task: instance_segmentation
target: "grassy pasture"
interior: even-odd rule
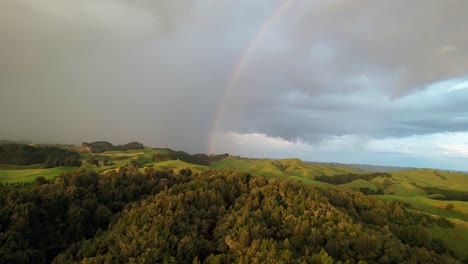
[[[464,173],[453,172],[449,172],[426,169],[412,169],[414,170],[409,170],[394,172],[392,174],[392,180],[398,183],[408,183],[423,187],[427,187],[428,186],[461,191],[465,191],[468,190],[468,174]]]
[[[39,169],[44,167],[44,164],[40,163],[39,164],[25,165],[16,165],[4,164],[0,164],[0,170],[16,170],[33,169]]]
[[[392,195],[407,196],[425,196],[427,193],[425,191],[418,188],[406,182],[402,182],[404,183],[398,183],[391,185],[384,190],[385,195],[386,194]]]
[[[52,179],[57,176],[64,172],[71,172],[76,171],[80,168],[76,167],[54,167],[56,168],[42,169],[43,168],[37,169],[29,169],[7,170],[0,170],[0,183],[12,183],[25,182],[25,183],[34,181],[35,178],[42,176],[47,179]]]
[[[235,157],[231,156],[211,164],[212,167],[220,169],[230,168],[260,176],[266,176],[264,177],[283,179],[288,178],[298,180],[307,183],[315,184],[323,186],[332,186],[329,184],[325,184],[314,180],[318,176],[329,176],[348,173],[358,173],[362,172],[355,169],[339,166],[324,164],[312,164],[304,162],[298,159],[283,159],[279,160],[265,159],[250,159]]]
[[[179,160],[168,160],[170,161],[166,161],[154,163],[148,165],[145,167],[151,167],[159,169],[171,169],[175,171],[178,171],[185,168],[189,168],[191,169],[193,173],[197,173],[209,170],[211,168],[208,166],[206,166],[189,163]]]
[[[468,222],[468,202],[462,201],[449,201],[435,200],[424,197],[419,196],[413,197],[409,197],[394,195],[378,195],[377,197],[383,200],[398,200],[403,202],[409,205],[411,209],[417,210],[423,212],[431,214],[445,217],[450,218],[456,218]],[[448,204],[453,204],[453,208],[447,209]]]

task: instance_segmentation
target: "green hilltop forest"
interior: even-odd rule
[[[468,174],[426,169],[413,169],[382,172],[374,172],[340,164],[309,163],[296,159],[252,159],[223,155],[190,154],[180,151],[145,147],[137,142],[116,146],[103,141],[74,146],[21,144],[8,142],[0,146],[0,263],[267,263],[468,263]]]

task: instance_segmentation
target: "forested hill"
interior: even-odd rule
[[[448,226],[450,222],[438,217],[408,211],[397,201],[379,201],[376,197],[334,188],[322,188],[288,180],[269,179],[231,170],[211,170],[197,175],[186,169],[178,173],[147,168],[143,172],[132,164],[104,175],[82,171],[57,177],[49,182],[39,177],[33,184],[20,186],[0,186],[0,263],[79,263],[263,263],[357,263],[362,260],[371,263],[457,263],[440,241],[432,239],[426,227],[430,225]]]
[[[93,153],[101,153],[107,151],[113,151],[120,150],[124,151],[129,150],[144,149],[144,145],[142,143],[136,142],[131,142],[123,145],[119,145],[115,146],[112,144],[106,141],[99,141],[95,142],[89,143],[86,142],[82,143],[82,149],[87,150],[88,150]]]
[[[176,151],[168,148],[164,149],[155,148],[156,153],[153,154],[152,159],[155,162],[159,162],[173,160],[180,160],[188,163],[200,165],[209,165],[213,162],[219,161],[230,156],[228,155],[230,154],[212,155],[209,156],[205,154],[195,154],[191,155],[183,151]]]
[[[28,140],[0,140],[0,145],[11,144],[23,144],[28,145],[32,144],[32,141]]]
[[[76,152],[55,147],[47,147],[49,146],[37,147],[28,145],[11,143],[13,144],[8,144],[0,145],[0,164],[17,165],[27,165],[43,163],[46,168],[61,166],[81,166],[80,155]]]

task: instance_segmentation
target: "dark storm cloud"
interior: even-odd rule
[[[394,99],[388,98],[385,93],[376,93],[372,91],[361,90],[353,93],[310,95],[299,92],[291,92],[277,98],[273,104],[258,104],[255,110],[256,115],[246,115],[241,123],[245,125],[243,132],[260,132],[290,140],[302,139],[313,143],[330,136],[341,136],[346,134],[368,136],[380,138],[391,137],[403,137],[418,134],[423,134],[447,132],[468,131],[468,114],[466,106],[468,102],[468,90],[448,91],[449,87],[443,85],[423,90],[413,95]],[[240,115],[234,112],[227,115]]]
[[[318,49],[328,46],[329,60],[325,65],[326,70],[339,74],[341,80],[349,80],[361,75],[382,79],[388,86],[392,95],[397,96],[406,94],[429,83],[466,74],[468,66],[466,45],[468,37],[465,33],[465,26],[468,20],[464,14],[468,8],[468,2],[457,0],[440,1],[436,0],[422,1],[379,1],[363,0],[349,1],[328,1],[310,2],[307,7],[298,9],[302,14],[292,22],[290,34],[293,50],[302,55],[313,53]],[[331,78],[337,79],[334,73]],[[346,88],[341,85],[341,89]]]
[[[351,134],[382,138],[395,136],[399,137],[420,134],[461,131],[468,130],[466,103],[468,99],[467,90],[447,91],[463,82],[468,75],[468,36],[464,33],[468,18],[463,14],[468,8],[468,1],[373,1],[361,0],[357,1],[291,1],[289,9],[271,33],[267,34],[240,78],[230,106],[232,118],[227,119],[242,120],[239,124],[226,125],[231,129],[242,127],[244,133],[257,132],[290,140],[301,139],[313,142],[327,137]],[[242,111],[251,113],[241,119]],[[435,83],[439,83],[438,87],[430,87]]]
[[[224,81],[230,54],[213,48],[220,45],[220,40],[210,38],[213,30],[192,1],[57,1],[53,0],[39,1],[16,0],[0,2],[0,84],[1,90],[0,103],[1,137],[12,138],[29,138],[36,141],[77,143],[101,139],[122,143],[131,140],[140,140],[150,145],[171,146],[194,151],[204,149],[215,103],[221,92],[216,87]],[[218,61],[223,55],[228,62]]]
[[[410,135],[468,130],[466,106],[468,89],[449,90],[464,80],[432,87],[430,84],[454,78],[465,78],[468,72],[467,36],[463,27],[468,24],[468,1],[408,1],[290,1],[284,12],[265,25],[264,23],[281,1],[204,1],[44,0],[4,0],[0,5],[0,138],[28,138],[36,141],[77,143],[101,139],[122,143],[131,140],[139,140],[149,145],[178,148],[194,152],[206,152],[211,126],[226,88],[226,83],[249,44],[260,29],[265,26],[265,31],[247,58],[235,84],[226,100],[216,132],[263,133],[269,136],[317,142],[331,136],[356,135],[372,138],[398,137]]]

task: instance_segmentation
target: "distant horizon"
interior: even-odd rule
[[[229,156],[238,157],[249,159],[270,159],[274,160],[289,159],[299,159],[304,162],[309,163],[315,163],[332,164],[352,166],[364,166],[387,167],[391,168],[412,169],[423,169],[447,171],[451,172],[455,172],[468,173],[468,170],[461,170],[450,168],[434,167],[412,166],[404,166],[388,164],[376,163],[369,163],[365,162],[361,163],[352,163],[344,161],[323,160],[310,160],[302,158],[298,156],[273,157],[263,156],[258,156],[240,155],[236,153],[230,152],[226,152],[208,153],[187,151],[183,149],[169,147],[153,146],[146,145],[145,143],[137,140],[124,141],[119,143],[117,143],[104,139],[92,141],[84,141],[80,143],[62,143],[54,142],[56,143],[46,142],[35,142],[29,139],[20,139],[16,140],[8,139],[0,139],[0,142],[4,141],[15,142],[32,142],[28,144],[36,145],[34,144],[43,145],[69,145],[80,146],[84,143],[103,142],[107,142],[113,145],[123,145],[132,142],[137,142],[141,143],[146,147],[157,149],[169,149],[177,151],[183,151],[187,153],[192,155],[196,154],[215,155],[229,154]]]

